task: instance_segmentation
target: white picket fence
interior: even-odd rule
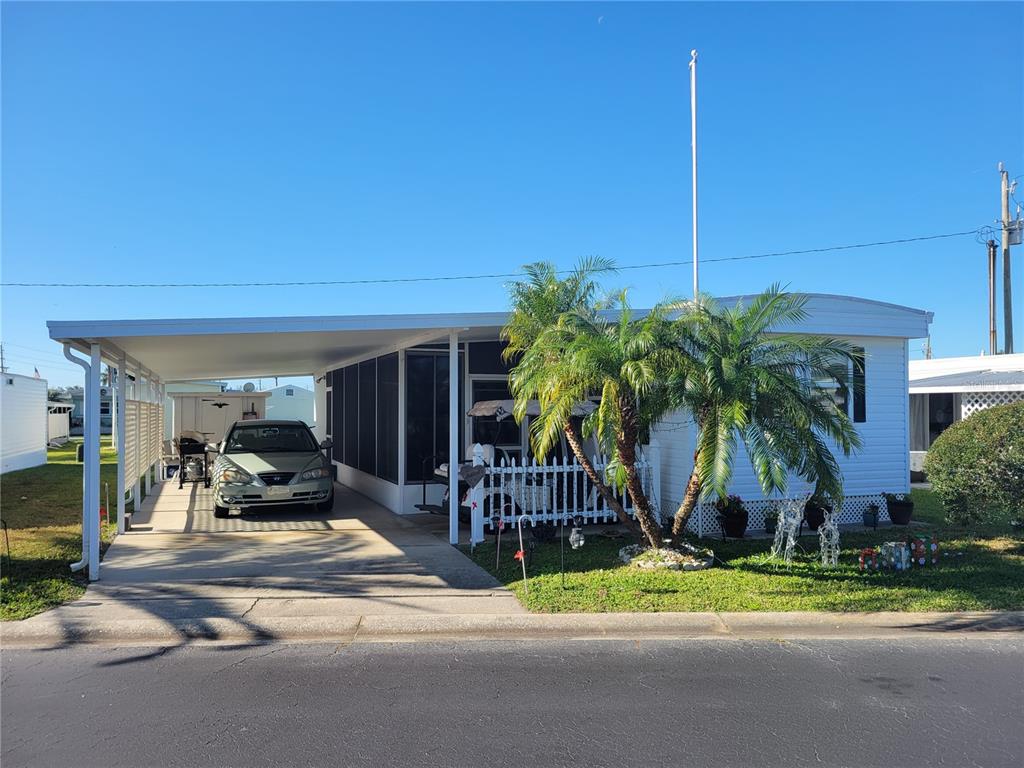
[[[579,517],[586,523],[614,522],[618,517],[608,505],[576,459],[567,458],[540,463],[535,460],[520,464],[503,460],[499,465],[486,467],[482,480],[469,491],[468,503],[471,510],[471,537],[473,542],[483,541],[485,525],[493,530],[499,518],[506,525],[515,525],[522,515],[529,515],[528,524],[555,523]],[[643,489],[656,514],[660,516],[657,493],[660,486],[660,465],[658,449],[655,445],[646,447],[637,463]],[[628,514],[633,514],[632,499],[624,489],[616,495]],[[473,447],[474,466],[484,466],[482,447],[478,444]],[[595,470],[603,476],[607,459],[597,456],[592,459]]]
[[[493,531],[498,518],[507,526],[515,526],[521,515],[529,516],[523,522],[530,525],[568,521],[578,516],[586,523],[611,523],[617,519],[575,458],[566,458],[560,461],[519,463],[503,461],[497,466],[486,466],[482,480],[469,491],[467,502],[471,511],[471,542],[483,542],[485,528]],[[659,521],[674,513],[674,509],[660,509],[660,453],[657,443],[644,447],[637,465],[644,490]],[[881,494],[846,496],[835,518],[837,524],[855,524],[861,521],[863,511],[872,503],[880,508],[879,520],[885,523],[889,520],[885,497]],[[688,524],[688,530],[699,536],[720,536],[722,532],[713,502],[705,501],[698,505]],[[744,504],[749,514],[748,531],[764,531],[766,518],[778,514],[779,499],[745,499]],[[633,507],[627,491],[616,494],[628,514],[633,515]],[[482,446],[473,445],[473,462],[475,466],[484,466]],[[603,476],[606,460],[599,456],[592,459],[596,471]],[[792,488],[789,496],[799,496],[799,489]]]

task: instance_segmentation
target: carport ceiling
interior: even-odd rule
[[[450,330],[459,331],[460,341],[495,340],[508,315],[504,313],[459,313],[455,314],[258,318],[89,321],[48,321],[50,338],[87,352],[90,344],[99,342],[108,356],[122,351],[166,381],[265,376],[305,375],[372,354],[433,341],[446,340]]]

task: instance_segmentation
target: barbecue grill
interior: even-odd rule
[[[197,483],[202,481],[206,489],[210,487],[209,467],[206,441],[203,433],[188,431],[184,431],[175,441],[180,463],[178,472],[179,480],[179,489],[182,489],[185,482]]]

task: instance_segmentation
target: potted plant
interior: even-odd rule
[[[774,536],[777,527],[779,510],[773,505],[766,511],[765,518],[765,531],[768,536]]]
[[[862,513],[863,524],[865,528],[870,527],[877,530],[880,510],[879,506],[875,503],[870,503]]]
[[[826,499],[820,496],[812,496],[805,505],[804,512],[804,520],[807,524],[810,531],[817,531],[820,526],[824,523],[826,513],[832,511],[832,506]]]
[[[892,524],[904,526],[909,525],[911,519],[914,506],[914,502],[910,498],[906,498],[890,493],[883,494],[886,501],[887,508]]]
[[[733,538],[743,538],[748,524],[748,513],[744,506],[741,497],[734,495],[730,495],[716,500],[715,505],[718,518],[725,536]]]

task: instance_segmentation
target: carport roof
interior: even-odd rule
[[[123,351],[132,367],[140,365],[165,382],[204,379],[228,379],[261,376],[307,375],[386,352],[448,338],[449,331],[458,331],[461,341],[495,340],[509,315],[505,312],[241,318],[73,321],[49,321],[49,337],[86,353],[91,343],[100,343],[107,358],[115,363]],[[933,315],[926,311],[862,298],[825,294],[807,294],[806,318],[794,326],[778,330],[849,337],[921,338],[925,336]],[[751,300],[751,296],[723,297],[720,302],[727,305]]]
[[[430,314],[239,318],[71,321],[48,321],[49,337],[87,353],[90,343],[100,343],[107,358],[115,362],[122,352],[164,381],[263,376],[307,375],[375,354],[443,339],[453,330],[460,332],[460,340],[495,340],[507,317],[506,313]]]

